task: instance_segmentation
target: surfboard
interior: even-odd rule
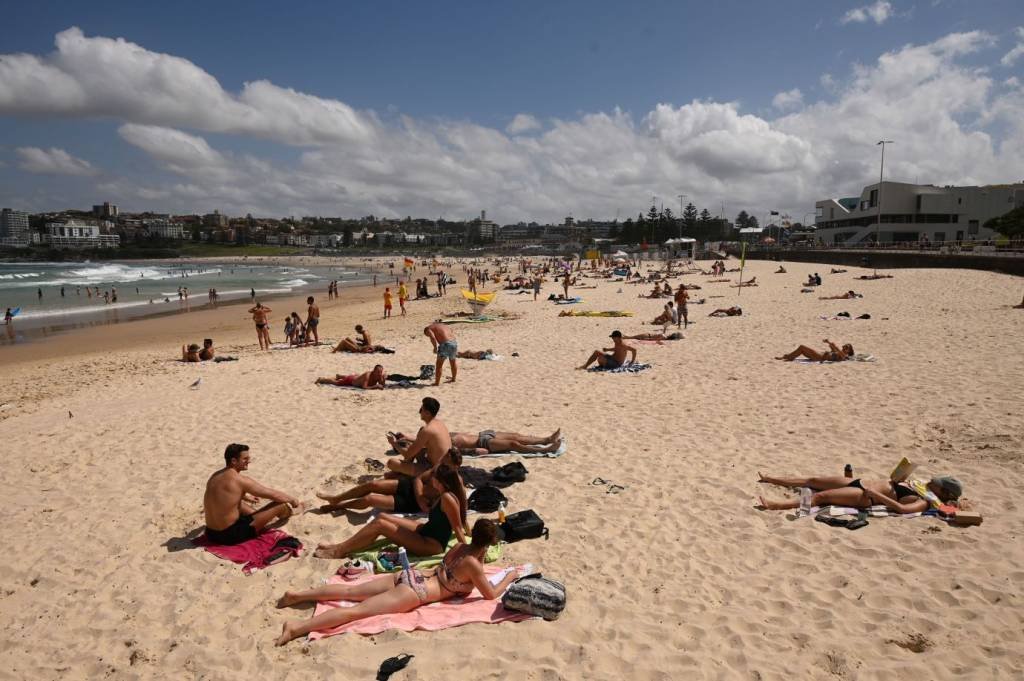
[[[20,311],[21,307],[18,307],[11,310],[11,316],[12,318],[18,315]]]

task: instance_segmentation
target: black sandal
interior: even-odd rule
[[[377,681],[388,681],[391,675],[405,668],[414,655],[403,653],[401,655],[389,658],[383,661],[380,666],[376,677]]]

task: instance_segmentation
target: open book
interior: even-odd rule
[[[890,480],[893,482],[901,482],[906,481],[913,472],[917,469],[918,465],[912,463],[904,456],[899,463],[894,469],[890,475]]]

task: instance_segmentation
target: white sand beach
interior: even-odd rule
[[[789,274],[773,274],[777,262],[748,262],[745,278],[756,276],[760,286],[740,290],[695,273],[671,281],[697,284],[684,341],[639,345],[639,360],[654,365],[636,376],[574,371],[617,328],[627,334],[660,330],[648,324],[665,302],[636,297],[651,287],[587,278],[578,306],[557,306],[542,299],[562,287],[547,282],[539,299],[502,291],[490,308],[519,318],[453,327],[462,350],[494,349],[504,361],[461,361],[457,384],[362,393],[312,384],[316,376],[362,372],[380,361],[387,371],[410,374],[434,360],[422,327],[445,313],[468,309],[454,285],[445,298],[410,302],[408,316],[381,320],[381,288],[346,292],[338,301],[321,300],[321,337],[337,341],[361,322],[396,355],[333,355],[327,346],[261,353],[243,306],[77,331],[33,345],[0,348],[0,472],[13,542],[0,567],[0,677],[16,679],[133,679],[372,678],[382,660],[406,651],[416,657],[394,680],[466,676],[484,679],[1024,679],[1024,504],[1024,389],[1024,310],[1009,309],[1021,299],[1021,278],[970,270],[891,270],[892,279],[857,281],[861,268],[830,276],[829,265],[786,264]],[[568,606],[560,619],[368,636],[350,634],[274,648],[283,619],[308,617],[312,610],[275,610],[274,603],[285,589],[316,587],[343,562],[312,557],[317,541],[349,537],[359,516],[301,515],[283,526],[306,544],[304,556],[253,574],[191,546],[187,538],[203,527],[202,490],[230,441],[251,446],[251,477],[307,500],[320,489],[339,490],[365,473],[364,458],[384,459],[386,430],[415,431],[420,400],[429,394],[442,402],[439,416],[453,432],[498,428],[545,435],[561,427],[569,442],[564,457],[526,461],[528,479],[505,490],[513,511],[532,508],[546,521],[551,537],[506,545],[501,565],[530,562],[568,587]],[[761,473],[840,475],[849,462],[856,477],[885,478],[903,455],[920,464],[917,475],[953,474],[985,519],[981,526],[957,529],[933,518],[877,518],[856,532],[757,508],[757,495],[792,499],[792,492],[756,483]],[[801,365],[772,359],[802,343],[821,349],[824,337],[875,356],[875,361]],[[238,362],[188,365],[175,361],[181,345],[210,337]],[[628,310],[632,318],[558,318],[566,310]],[[274,303],[271,339],[280,341],[284,315],[301,301]],[[802,282],[816,270],[825,281],[815,293],[800,293]],[[741,317],[708,318],[708,311],[740,304]],[[818,300],[851,289],[865,296],[854,300]],[[870,320],[823,321],[841,310]],[[611,495],[597,477],[626,487]]]

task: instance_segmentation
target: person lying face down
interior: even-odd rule
[[[286,591],[276,604],[279,609],[303,603],[342,600],[359,602],[357,606],[332,609],[305,621],[288,620],[283,623],[281,633],[275,644],[280,646],[308,633],[332,628],[360,619],[376,615],[407,612],[426,604],[469,595],[475,587],[484,599],[495,599],[521,574],[513,569],[496,585],[490,585],[483,568],[484,558],[488,549],[497,540],[497,526],[491,519],[479,518],[472,527],[472,540],[468,545],[458,544],[446,553],[440,565],[434,569],[424,571],[416,570],[411,584],[402,571],[392,574],[384,574],[357,585],[337,584],[319,586],[305,591]]]
[[[908,483],[888,480],[871,480],[853,479],[837,476],[789,477],[764,476],[759,473],[759,483],[770,484],[788,487],[807,487],[816,491],[811,498],[811,506],[837,505],[858,508],[868,508],[874,505],[883,505],[887,508],[898,513],[918,513],[928,509],[930,502],[924,498]],[[947,475],[933,477],[927,485],[927,490],[936,495],[942,503],[956,504],[963,492],[963,485],[957,478]],[[766,510],[783,510],[799,508],[800,501],[773,502],[759,496],[759,501]]]
[[[353,387],[363,389],[384,389],[387,376],[382,365],[376,364],[372,370],[361,374],[343,375],[338,373],[334,378],[326,377],[321,377],[316,379],[315,384],[325,384],[343,387]]]

